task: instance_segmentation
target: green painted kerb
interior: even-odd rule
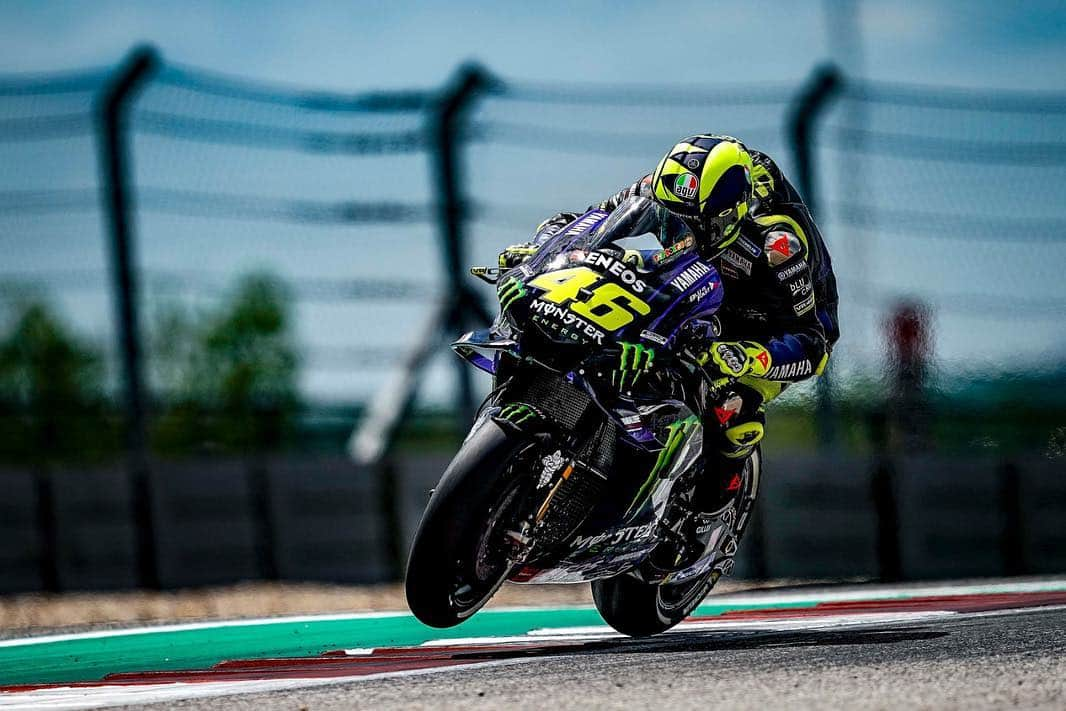
[[[523,635],[538,629],[603,625],[602,617],[592,608],[558,608],[514,611],[487,609],[459,627],[442,630],[426,627],[409,615],[362,618],[266,622],[235,626],[149,632],[83,639],[73,639],[0,647],[0,685],[94,681],[113,673],[205,669],[225,660],[244,659],[309,657],[336,650],[388,646],[410,646],[436,639]],[[703,617],[737,610],[814,607],[814,602],[787,603],[769,602],[738,605],[704,604],[694,613]]]

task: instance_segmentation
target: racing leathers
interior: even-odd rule
[[[687,331],[685,345],[717,377],[734,376],[736,382],[713,399],[699,403],[708,440],[705,485],[698,487],[698,507],[711,512],[729,503],[741,485],[743,463],[764,435],[764,405],[792,383],[822,374],[839,333],[837,317],[837,290],[830,257],[819,231],[801,197],[769,156],[753,150],[754,206],[733,238],[710,254],[700,251],[717,269],[723,282],[724,301],[713,322],[694,324]],[[531,243],[508,248],[500,256],[500,267],[507,267],[525,259],[560,229],[581,215],[564,211],[541,223]],[[651,195],[650,174],[591,208],[611,212],[628,198]]]

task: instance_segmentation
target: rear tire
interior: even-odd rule
[[[609,578],[592,582],[592,592],[597,609],[606,622],[617,631],[633,637],[644,637],[660,633],[680,623],[697,607],[716,582],[717,572],[712,570],[694,579],[674,584],[656,584],[646,583],[626,573]]]
[[[445,472],[430,499],[414,539],[408,561],[405,589],[409,607],[418,619],[429,626],[443,628],[457,625],[472,615],[486,603],[512,572],[503,555],[493,555],[501,530],[514,520],[526,498],[524,489],[532,480],[515,466],[517,457],[531,444],[528,439],[506,432],[494,422],[488,421],[466,441]]]

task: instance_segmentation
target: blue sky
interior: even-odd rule
[[[460,0],[416,3],[260,2],[29,2],[6,0],[0,4],[0,75],[113,65],[137,42],[152,42],[169,61],[266,81],[341,91],[440,86],[461,62],[474,58],[502,77],[516,80],[694,85],[803,80],[817,64],[835,56],[858,74],[882,80],[984,88],[1066,90],[1066,2],[898,2],[866,0],[855,5],[860,53],[828,31],[843,4],[832,2],[585,2],[483,3]],[[779,136],[780,113],[760,115],[666,105],[638,114],[593,115],[581,119],[580,128],[633,132],[648,137],[626,155],[591,160],[561,153],[495,146],[470,150],[491,201],[531,208],[530,225],[474,225],[471,260],[489,261],[499,245],[522,240],[538,219],[560,209],[581,209],[649,170],[680,132],[719,130],[752,140],[772,126],[766,149],[784,153]],[[434,280],[437,255],[431,227],[412,227],[400,242],[393,227],[352,227],[340,232],[304,227],[294,237],[292,225],[178,219],[141,214],[139,259],[144,266],[192,271],[208,266],[224,274],[262,266],[295,278],[365,276],[414,270]],[[905,241],[880,230],[852,234],[829,211],[822,223],[841,277],[844,336],[838,362],[877,367],[881,313],[861,301],[866,282],[897,291],[972,292],[987,285],[1027,297],[1066,297],[1053,252],[1019,251],[1008,245],[976,246]],[[1042,171],[956,166],[947,174],[937,165],[873,158],[863,166],[829,166],[823,178],[826,201],[879,202],[890,207],[905,194],[912,207],[1014,213],[1023,195],[1045,198],[1026,207],[1049,219],[1063,218],[1065,174],[1061,165]],[[338,200],[392,185],[366,182],[381,175],[378,163],[281,154],[260,162],[251,154],[171,141],[138,141],[137,166],[147,185]],[[1062,362],[1066,339],[1054,321],[1021,322],[985,321],[946,313],[938,322],[938,354],[957,363],[977,353],[984,362]],[[96,222],[73,242],[59,218],[0,225],[0,244],[11,270],[107,267],[107,252]],[[367,333],[395,341],[415,333],[420,314],[409,306],[300,307],[298,329],[302,342],[337,348],[365,343]],[[81,147],[86,168],[76,175],[51,174],[65,146],[48,142],[0,155],[0,189],[80,186],[93,180],[91,144]],[[343,399],[364,394],[378,384],[377,373],[307,371],[303,385],[317,397]],[[1065,141],[1064,119],[1032,126],[974,119],[972,139]],[[99,335],[107,330],[111,312],[105,293],[92,300],[77,293],[61,301],[82,329]],[[539,106],[487,102],[483,117],[515,123],[561,123]],[[870,118],[880,130],[922,131],[921,114],[903,127],[891,111]],[[159,90],[146,100],[169,112],[187,109]],[[381,245],[391,263],[367,264],[363,244]],[[426,178],[426,167],[419,157],[403,164],[404,173]],[[927,129],[953,132],[952,116]],[[396,195],[397,199],[429,200],[425,184],[417,195]],[[940,176],[951,176],[940,193]]]
[[[530,79],[631,80],[696,83],[707,80],[788,79],[804,76],[811,65],[835,52],[827,37],[826,7],[835,7],[833,0],[785,2],[713,2],[686,0],[667,2],[469,2],[325,2],[321,1],[187,2],[60,2],[7,0],[0,5],[0,71],[40,71],[114,62],[136,40],[155,42],[170,59],[243,75],[341,89],[437,84],[463,59],[477,58],[502,75]],[[867,0],[859,3],[858,26],[863,41],[865,73],[874,78],[1010,88],[1066,88],[1066,3],[1044,0],[1015,3],[950,0],[938,2]]]

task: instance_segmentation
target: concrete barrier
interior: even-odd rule
[[[841,456],[829,457],[772,453],[766,456],[763,469],[762,490],[757,507],[757,519],[752,525],[760,525],[766,573],[772,577],[864,577],[877,575],[877,518],[871,498],[870,465],[867,459]]]
[[[185,462],[159,462],[153,465],[151,489],[158,577],[161,587],[176,587],[215,584],[262,577],[262,569],[257,542],[248,469],[245,462],[210,460]]]
[[[40,528],[38,518],[38,500],[35,478],[29,471],[0,470],[0,485],[4,494],[0,499],[0,572],[0,593],[9,593],[40,590],[44,584],[42,577],[42,566],[43,542],[40,538]]]
[[[378,489],[372,476],[345,460],[337,458],[313,460],[272,460],[267,467],[270,492],[270,512],[274,534],[274,550],[279,578],[286,579],[360,583],[379,582],[390,578],[390,567],[387,559]]]
[[[55,470],[50,475],[54,503],[56,543],[56,569],[59,588],[64,590],[133,588],[138,586],[137,543],[138,532],[134,522],[132,488],[127,473],[117,468],[94,470]]]
[[[993,459],[964,459],[949,457],[922,456],[904,458],[899,462],[896,489],[899,513],[899,537],[904,577],[911,579],[920,579],[999,575],[1004,573],[1003,542],[1005,523],[999,466]]]
[[[1066,458],[1053,459],[1034,457],[1016,462],[1019,477],[1021,512],[1021,557],[1026,572],[1049,574],[1066,572]]]

